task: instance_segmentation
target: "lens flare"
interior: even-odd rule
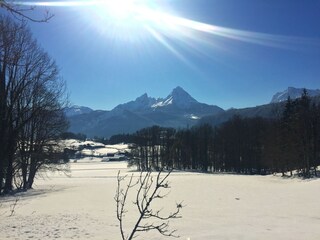
[[[92,21],[92,26],[96,26],[100,31],[117,40],[127,40],[131,41],[136,37],[138,40],[147,35],[152,37],[183,62],[187,63],[186,58],[165,39],[172,39],[193,47],[198,53],[200,48],[204,45],[208,47],[215,47],[222,39],[258,45],[294,50],[307,46],[315,46],[319,47],[320,43],[319,39],[309,39],[268,34],[223,27],[197,21],[169,14],[164,11],[159,10],[159,7],[150,0],[104,0],[88,1],[85,0],[81,1],[19,1],[12,1],[13,4],[32,6],[63,7],[86,7],[84,13],[89,21]]]

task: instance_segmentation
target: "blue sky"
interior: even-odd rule
[[[140,6],[160,14],[151,14],[140,19],[133,12],[123,13],[119,6],[111,12],[96,6],[70,6],[48,7],[55,17],[45,24],[30,23],[32,32],[42,46],[56,61],[60,69],[61,75],[67,83],[71,103],[90,107],[94,109],[104,109],[109,110],[119,104],[132,100],[146,92],[151,97],[165,97],[175,86],[181,86],[198,101],[217,105],[225,109],[232,107],[241,108],[268,103],[275,92],[285,90],[288,86],[312,88],[320,88],[320,0],[176,0],[148,1],[139,1]],[[42,14],[43,8],[38,6],[33,15]],[[219,33],[211,25],[222,27]],[[117,10],[121,15],[113,14]]]

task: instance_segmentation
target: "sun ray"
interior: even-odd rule
[[[205,33],[210,35],[217,36],[233,40],[245,42],[253,44],[262,45],[272,47],[289,48],[293,46],[300,45],[319,45],[319,39],[310,39],[288,36],[276,35],[272,34],[262,33],[251,31],[247,31],[230,28],[222,27],[215,25],[209,24],[188,19],[167,14],[162,12],[150,11],[144,11],[144,16],[149,19],[149,21],[155,22],[159,24],[165,25],[170,28],[174,25],[182,28],[189,29],[199,32]],[[198,35],[194,35],[195,39]],[[180,32],[184,32],[181,29]]]
[[[135,35],[139,40],[141,35],[149,34],[182,61],[186,61],[185,57],[180,54],[165,38],[183,42],[187,45],[191,45],[196,50],[205,46],[213,49],[226,40],[269,47],[294,50],[307,46],[320,46],[319,39],[310,39],[278,35],[248,31],[224,27],[197,21],[167,13],[158,9],[155,5],[151,5],[149,0],[94,0],[92,1],[84,0],[82,1],[12,1],[13,4],[53,7],[75,7],[88,6],[89,11],[86,9],[85,15],[91,14],[88,19],[95,22],[91,25],[96,25],[100,32],[102,28],[108,28],[110,31],[103,31],[107,34],[111,32],[112,36],[116,39],[134,39]]]
[[[169,43],[161,34],[150,27],[149,26],[145,26],[145,27],[156,40],[160,43],[167,49],[172,53],[180,60],[186,64],[190,67],[194,68],[194,67],[184,56]]]

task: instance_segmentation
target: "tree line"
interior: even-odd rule
[[[22,189],[26,189],[31,188],[37,171],[44,167],[49,167],[51,163],[57,163],[62,159],[60,150],[57,146],[57,136],[66,130],[67,124],[63,110],[63,104],[65,103],[64,82],[59,76],[58,68],[56,64],[45,51],[41,48],[33,37],[25,21],[20,21],[14,20],[10,17],[0,16],[0,194],[5,193],[10,193],[14,187]]]
[[[320,104],[313,102],[305,90],[301,97],[295,100],[288,99],[282,112],[275,119],[265,119],[260,117],[246,118],[235,116],[220,126],[213,126],[206,124],[188,129],[182,129],[178,130],[156,126],[143,129],[131,135],[119,135],[112,138],[127,142],[135,143],[132,152],[133,157],[129,164],[135,165],[141,170],[172,168],[184,170],[194,170],[206,172],[230,172],[244,174],[267,174],[279,172],[283,174],[297,170],[301,176],[306,177],[317,175],[316,168],[320,163]]]

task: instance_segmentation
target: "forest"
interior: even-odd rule
[[[266,119],[258,117],[252,118],[243,118],[236,115],[228,121],[218,126],[213,126],[206,124],[186,129],[177,130],[169,128],[154,126],[140,130],[133,134],[117,135],[110,138],[110,142],[124,141],[134,143],[130,164],[137,166],[139,170],[170,168],[182,170],[193,170],[205,172],[226,172],[242,174],[266,174],[279,173],[292,175],[295,170],[301,176],[307,178],[317,175],[317,167],[320,163],[320,104],[314,101],[308,95],[306,90],[301,97],[295,100],[288,99],[282,112],[275,119]]]

